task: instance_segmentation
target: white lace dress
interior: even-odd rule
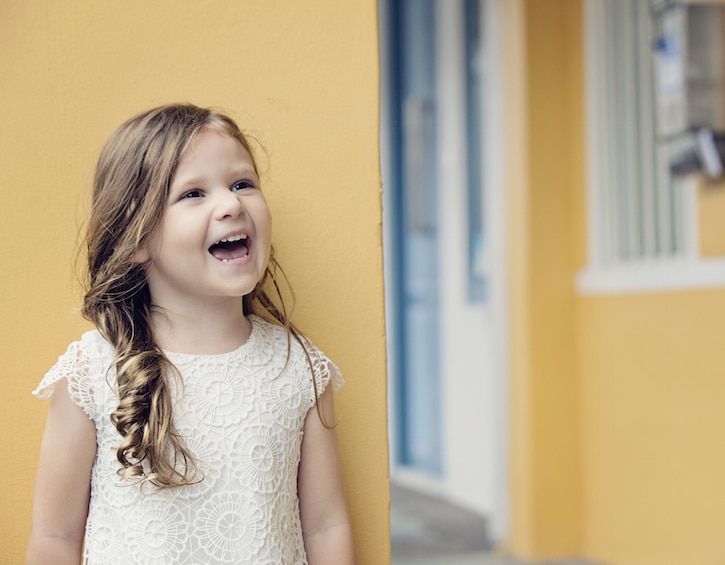
[[[285,368],[288,343],[285,330],[252,316],[252,331],[247,342],[235,351],[217,355],[166,354],[182,375],[183,387],[175,387],[174,424],[196,459],[204,477],[198,484],[145,495],[137,485],[122,481],[116,472],[119,466],[114,448],[120,444],[120,436],[108,417],[119,405],[113,369],[109,369],[115,352],[96,330],[85,333],[80,341],[72,343],[33,393],[40,398],[50,398],[56,382],[65,378],[72,400],[95,422],[97,437],[97,455],[92,469],[91,498],[86,528],[84,563],[95,565],[125,564],[167,565],[253,564],[258,565],[307,564],[302,536],[297,495],[297,476],[304,421],[315,400],[309,365],[302,347],[292,338],[290,360]],[[336,389],[343,384],[338,368],[312,344],[309,348],[318,395],[331,381]]]

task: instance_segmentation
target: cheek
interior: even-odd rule
[[[264,201],[258,205],[256,212],[256,228],[259,235],[263,235],[270,239],[271,239],[272,221],[270,210]]]
[[[272,219],[271,214],[268,209],[267,212],[267,229],[270,237],[271,239],[272,225]]]
[[[261,255],[263,260],[265,264],[269,261],[271,250],[271,234],[270,227],[271,227],[268,223],[264,234],[257,233],[259,243],[263,246]]]

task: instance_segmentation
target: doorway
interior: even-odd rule
[[[384,226],[390,401],[392,479],[457,504],[488,519],[494,542],[504,538],[507,527],[506,424],[506,324],[504,214],[500,148],[501,100],[496,16],[499,0],[380,0],[381,72],[381,143],[383,170]]]

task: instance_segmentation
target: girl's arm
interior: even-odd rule
[[[28,565],[50,564],[61,565],[67,564],[78,565],[80,561],[90,494],[90,474],[96,451],[95,426],[85,413],[71,401],[67,388],[67,382],[64,378],[56,384],[51,401],[40,451],[33,506],[32,529],[27,558]]]
[[[298,482],[298,492],[303,534],[309,565],[351,565],[355,563],[352,532],[346,505],[335,429],[328,429],[322,424],[316,410],[312,408],[307,415],[305,422]],[[334,423],[334,408],[332,386],[330,384],[320,398],[320,406],[325,422]]]

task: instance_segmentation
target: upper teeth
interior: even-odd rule
[[[223,238],[216,243],[233,242],[234,242],[242,240],[247,239],[247,235],[245,234],[241,234],[237,235],[230,236]]]

